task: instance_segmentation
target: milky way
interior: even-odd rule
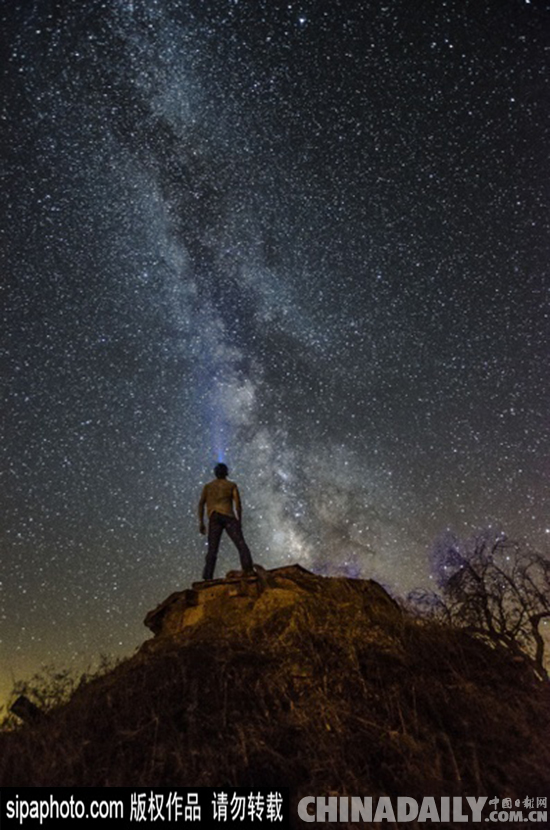
[[[200,577],[204,547],[195,516],[198,498],[216,460],[226,460],[244,498],[244,531],[256,559],[268,568],[296,561],[318,572],[374,577],[399,594],[428,580],[428,551],[448,528],[461,537],[492,526],[545,549],[547,534],[550,281],[548,277],[548,85],[550,4],[534,0],[432,1],[129,0],[17,3],[2,2],[3,72],[1,239],[4,300],[2,349],[6,371],[1,599],[3,689],[44,662],[82,667],[100,653],[127,654],[146,637],[142,617],[164,597]],[[237,565],[236,551],[225,541],[217,570],[220,574]]]

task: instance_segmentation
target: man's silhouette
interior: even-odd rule
[[[253,564],[250,551],[244,539],[241,526],[242,512],[242,506],[239,491],[236,483],[227,479],[228,469],[225,464],[219,462],[214,469],[216,478],[204,486],[198,506],[198,512],[201,534],[205,534],[206,530],[204,522],[204,507],[206,506],[209,521],[208,534],[208,549],[203,574],[203,580],[209,580],[213,579],[219,545],[222,532],[225,529],[239,551],[242,570],[246,573],[253,573]]]

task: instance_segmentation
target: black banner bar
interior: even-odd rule
[[[0,830],[35,830],[39,828],[63,830],[65,820],[69,830],[71,822],[77,822],[78,828],[112,829],[135,826],[136,830],[191,828],[258,830],[289,828],[289,788],[270,789],[264,788],[173,788],[0,788]]]

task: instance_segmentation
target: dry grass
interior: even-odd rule
[[[229,625],[215,617],[175,639],[157,640],[107,674],[79,687],[68,702],[52,710],[45,723],[0,734],[0,785],[7,787],[249,786],[290,787],[294,802],[303,795],[475,795],[523,797],[547,792],[550,787],[550,697],[548,685],[538,681],[524,664],[512,662],[460,632],[407,616],[390,603],[375,602],[350,580],[326,580],[315,591],[305,591],[292,606],[266,598],[270,613],[238,614]]]

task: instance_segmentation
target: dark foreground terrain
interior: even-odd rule
[[[79,687],[68,702],[52,710],[42,721],[0,734],[0,785],[6,787],[249,786],[290,787],[294,814],[296,802],[303,795],[505,796],[521,798],[550,793],[550,698],[548,684],[537,680],[525,663],[507,658],[461,632],[416,619],[401,609],[380,586],[371,581],[318,577],[294,565],[243,579],[237,574],[172,595],[145,619],[155,635],[133,656],[108,673]]]

